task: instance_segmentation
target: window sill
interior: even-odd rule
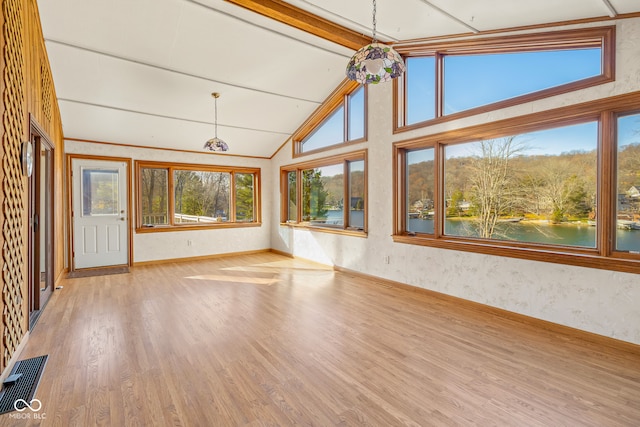
[[[175,226],[161,225],[145,227],[138,227],[135,229],[136,233],[145,233],[168,232],[181,231],[204,230],[209,230],[229,228],[236,228],[259,227],[263,224],[259,222],[249,222],[245,223],[239,222],[233,222],[231,223],[221,223],[202,225],[181,225]]]
[[[353,228],[346,229],[335,226],[328,226],[314,225],[307,223],[282,223],[279,225],[286,227],[301,229],[306,229],[311,231],[315,231],[327,233],[346,235],[366,238],[368,233],[364,230],[361,230]]]
[[[565,248],[559,247],[553,248],[524,244],[510,244],[510,242],[497,242],[487,243],[465,239],[458,239],[449,237],[439,238],[428,237],[416,235],[393,235],[393,241],[397,243],[409,244],[444,249],[515,258],[529,260],[562,264],[640,274],[640,259],[628,259],[622,258],[625,254],[616,254],[612,256],[602,256],[594,249]]]

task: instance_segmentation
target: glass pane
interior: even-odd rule
[[[617,217],[616,250],[640,253],[640,114],[636,114],[618,118],[617,181]]]
[[[349,198],[350,202],[349,227],[361,229],[364,229],[365,219],[365,191],[364,160],[349,162]]]
[[[141,198],[142,222],[143,226],[162,225],[169,225],[168,208],[168,169],[145,168],[141,168]]]
[[[342,105],[326,119],[302,144],[302,152],[306,152],[317,149],[345,142],[344,141],[344,108]]]
[[[311,169],[303,170],[303,220],[318,225],[344,225],[343,207],[344,189],[344,180],[343,165],[341,164]]]
[[[254,174],[235,173],[235,179],[236,193],[235,197],[236,211],[236,221],[241,222],[250,222],[254,221]]]
[[[551,129],[528,134],[448,146],[445,151],[445,182],[446,212],[445,231],[448,235],[594,248],[596,244],[595,214],[597,195],[597,154],[598,126],[596,122]]]
[[[407,193],[406,208],[407,216],[406,220],[408,233],[409,232],[434,234],[434,217],[435,213],[434,196],[434,148],[429,148],[420,150],[410,151],[406,153],[407,187]]]
[[[288,210],[287,219],[288,221],[297,222],[297,175],[296,171],[291,171],[287,173],[288,179]]]
[[[356,140],[364,137],[365,116],[364,93],[364,87],[362,86],[349,96],[349,113],[348,122],[349,126],[348,141]]]
[[[175,170],[174,175],[175,209],[174,218],[175,224],[185,224],[204,223],[225,222],[229,221],[230,193],[230,173],[214,172]]]
[[[118,170],[108,170],[82,169],[83,216],[119,215],[119,177]]]
[[[551,51],[470,55],[452,55],[444,57],[444,115],[450,114],[508,99],[602,74],[601,48],[582,49]]]
[[[409,125],[435,118],[435,89],[436,85],[435,70],[435,57],[415,57],[406,59],[407,99],[407,125]]]

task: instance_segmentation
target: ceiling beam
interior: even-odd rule
[[[224,0],[242,7],[251,11],[293,27],[351,49],[356,50],[371,42],[371,38],[325,19],[280,0]]]

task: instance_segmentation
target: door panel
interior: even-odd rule
[[[74,268],[78,269],[122,265],[128,264],[129,255],[128,248],[127,163],[119,161],[80,159],[72,159],[73,208],[74,258]]]
[[[83,246],[80,252],[84,254],[97,254],[98,251],[97,246],[97,227],[94,226],[90,227],[85,226],[82,228],[83,238]]]
[[[120,237],[122,233],[122,228],[118,224],[114,225],[107,225],[107,252],[119,252],[123,249],[120,243]]]

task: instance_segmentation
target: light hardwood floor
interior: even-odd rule
[[[21,359],[48,353],[49,360],[36,396],[42,403],[43,425],[72,426],[234,426],[291,425],[342,426],[361,425],[384,426],[408,425],[431,426],[640,426],[640,353],[596,344],[477,311],[446,301],[274,254],[264,254],[134,268],[127,274],[65,280],[61,291],[56,291],[30,338]],[[0,417],[0,425],[37,425],[36,419],[18,421],[6,414]]]

